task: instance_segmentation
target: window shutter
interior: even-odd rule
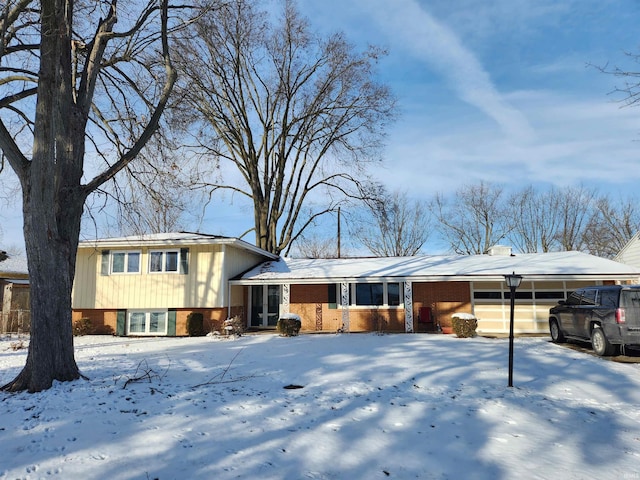
[[[102,250],[101,255],[101,275],[105,276],[110,274],[109,273],[109,257],[110,251],[108,250]]]
[[[179,269],[180,274],[188,274],[188,257],[189,249],[187,248],[182,248],[184,249],[180,249],[180,271]]]
[[[169,309],[168,314],[167,336],[176,336],[176,318],[177,314],[176,310],[170,310]]]
[[[116,335],[119,336],[125,336],[126,332],[125,333],[126,317],[126,310],[118,310],[117,312],[116,331]]]

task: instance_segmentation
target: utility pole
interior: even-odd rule
[[[341,259],[341,211],[340,207],[338,207],[337,226],[337,257]]]

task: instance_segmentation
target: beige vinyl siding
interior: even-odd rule
[[[149,248],[141,246],[141,272],[137,274],[119,274],[101,275],[101,251],[87,248],[78,250],[76,277],[73,294],[73,309],[114,309],[187,308],[219,308],[227,305],[226,292],[228,275],[233,276],[257,264],[262,259],[258,255],[229,246],[219,245],[177,245],[165,246],[159,249],[177,249],[189,247],[189,274],[167,273],[149,273],[149,250],[159,250],[158,247]],[[136,250],[128,246],[127,251]]]
[[[619,262],[636,267],[640,267],[640,237],[637,233],[628,243],[618,254],[614,259]]]

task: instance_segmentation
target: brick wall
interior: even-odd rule
[[[187,316],[192,312],[199,312],[203,314],[203,324],[205,332],[216,331],[220,331],[224,322],[227,318],[228,311],[227,308],[219,308],[215,309],[189,309],[177,310],[176,315],[176,336],[187,336]],[[113,334],[116,332],[117,320],[117,310],[96,310],[89,309],[85,310],[74,310],[72,313],[72,321],[75,322],[83,318],[90,318],[96,334]],[[232,307],[231,312],[231,316],[238,315],[243,316],[242,307]]]
[[[435,320],[445,329],[451,328],[451,315],[455,313],[472,313],[471,296],[470,286],[468,282],[432,282],[428,283],[413,283],[413,303],[414,325],[420,330],[421,325],[417,321],[420,307],[430,307]]]

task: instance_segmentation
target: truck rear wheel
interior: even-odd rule
[[[591,335],[591,339],[592,347],[595,353],[600,356],[609,356],[613,355],[616,351],[616,346],[611,344],[606,337],[603,330],[600,326],[595,326],[592,331]]]

